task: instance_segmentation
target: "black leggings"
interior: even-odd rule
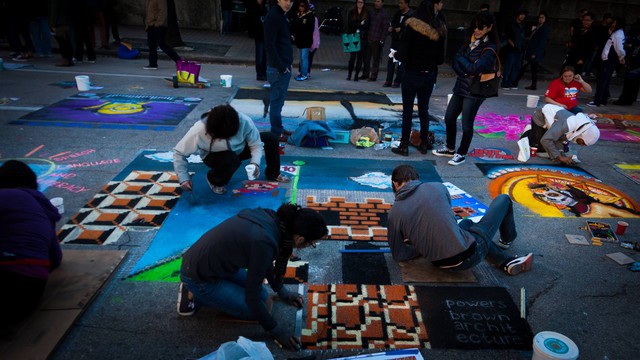
[[[239,155],[232,151],[213,152],[208,154],[203,160],[204,164],[211,168],[207,174],[207,179],[212,185],[219,186],[223,186],[227,184],[233,175],[241,165],[241,161],[246,160],[251,158],[250,148],[247,145]],[[270,132],[260,132],[261,141],[264,143],[264,150],[266,163],[265,176],[266,180],[275,181],[280,173],[280,161],[278,136]]]

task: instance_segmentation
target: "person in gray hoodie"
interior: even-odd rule
[[[434,182],[422,183],[417,172],[411,165],[400,165],[393,170],[391,179],[395,195],[395,202],[388,215],[388,240],[393,258],[397,261],[406,261],[419,257],[423,257],[432,262],[434,266],[452,271],[462,271],[470,269],[486,258],[509,275],[516,275],[531,269],[533,262],[533,254],[510,257],[502,251],[509,248],[517,236],[513,212],[513,204],[509,196],[503,194],[496,197],[480,221],[475,223],[469,219],[462,220],[459,224],[451,208],[451,198],[447,189],[442,183]],[[494,236],[499,230],[500,238],[498,243],[493,241]]]

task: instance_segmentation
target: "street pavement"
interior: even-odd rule
[[[204,111],[218,104],[231,101],[237,88],[261,86],[255,79],[252,42],[243,36],[229,36],[183,31],[184,41],[231,46],[225,57],[208,57],[195,49],[189,57],[203,61],[201,76],[212,80],[213,86],[207,89],[187,88],[173,89],[163,78],[171,75],[174,65],[162,59],[156,71],[143,70],[146,59],[122,60],[113,57],[113,51],[101,53],[94,65],[85,63],[69,68],[54,67],[55,58],[36,59],[23,69],[0,72],[0,99],[10,99],[0,107],[0,159],[50,156],[64,152],[79,153],[91,150],[84,161],[114,160],[77,169],[66,182],[80,186],[77,192],[51,186],[44,192],[47,197],[64,197],[66,211],[58,226],[62,225],[144,149],[170,150]],[[534,215],[525,207],[514,204],[519,237],[510,251],[522,254],[533,251],[535,259],[532,271],[511,278],[491,267],[478,285],[505,286],[518,304],[521,288],[526,288],[526,315],[534,334],[541,331],[556,331],[569,337],[579,346],[581,359],[636,359],[640,353],[636,325],[640,323],[638,274],[608,259],[605,254],[622,251],[638,261],[640,255],[609,243],[599,247],[569,245],[563,234],[584,234],[584,217],[545,218]],[[314,353],[319,360],[357,354],[363,351],[335,351],[291,353],[278,349],[258,325],[241,325],[213,320],[212,311],[205,310],[188,319],[176,315],[177,284],[122,281],[158,231],[126,233],[116,245],[101,248],[130,250],[128,257],[71,329],[53,355],[52,359],[190,359],[204,356],[225,342],[244,336],[255,341],[265,341],[277,359],[293,358]],[[73,95],[78,91],[50,85],[62,81],[71,81],[79,74],[89,75],[93,83],[109,93],[168,96],[203,97],[202,103],[172,131],[120,130],[75,127],[10,125],[9,121]],[[455,167],[447,165],[446,159],[411,151],[410,157],[401,159],[388,150],[358,149],[350,145],[335,144],[332,151],[287,146],[286,155],[346,158],[385,159],[412,161],[433,161],[442,180],[452,182],[486,204],[492,201],[487,189],[488,181],[469,158],[465,164]],[[581,168],[640,202],[640,187],[613,169],[613,163],[638,163],[639,144],[602,141],[591,147],[580,149]],[[345,82],[347,56],[337,51],[327,51],[324,45],[318,54],[312,80],[303,82],[291,81],[291,89],[383,91],[399,97],[400,89],[382,88],[382,82]],[[509,90],[483,104],[480,113],[529,115],[532,110],[525,107],[527,94],[542,94],[549,81],[548,77],[539,84],[539,91]],[[444,350],[422,349],[425,359],[530,359],[532,352],[485,350]],[[444,65],[430,104],[430,112],[438,118],[444,115],[446,97],[455,83],[449,66]],[[489,139],[475,135],[472,146],[479,148],[494,147],[507,149],[517,156],[517,143],[500,138]],[[302,251],[298,255],[313,263],[336,253],[335,244]],[[611,105],[596,109],[600,113],[640,114],[640,106],[622,107]],[[279,319],[293,327],[293,310],[276,301],[274,312]],[[627,219],[630,225],[623,239],[640,241],[640,219]],[[314,267],[319,273],[310,275],[319,279],[336,279],[331,267]],[[223,88],[216,84],[220,74],[233,74],[233,88]],[[124,28],[123,36],[141,39],[141,29]],[[614,82],[610,90],[614,98],[621,92],[620,82]],[[0,54],[8,63],[8,49],[1,49]],[[584,106],[589,99],[581,94],[580,103]],[[535,158],[532,163],[544,164],[547,160]],[[67,249],[88,247],[64,245]],[[613,224],[616,219],[603,219]],[[338,38],[326,40],[325,45]]]

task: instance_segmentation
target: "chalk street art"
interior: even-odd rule
[[[617,171],[637,184],[640,184],[640,164],[614,164],[613,167]]]
[[[40,145],[29,152],[22,157],[18,158],[4,158],[0,157],[0,165],[9,160],[17,160],[25,163],[36,173],[38,180],[39,190],[43,192],[50,187],[59,188],[74,193],[78,193],[87,191],[92,189],[73,183],[78,174],[72,171],[77,168],[101,166],[121,163],[119,158],[87,161],[84,157],[95,153],[96,149],[89,149],[75,152],[67,151],[49,155],[44,151],[40,151],[46,146]]]
[[[111,94],[79,93],[49,106],[28,114],[10,123],[19,125],[50,126],[70,126],[93,127],[116,129],[164,130],[171,131],[200,103],[201,98],[186,98],[171,96],[132,95],[122,94]]]
[[[402,120],[402,105],[393,103],[386,94],[377,92],[306,90],[289,90],[282,114],[283,126],[288,129],[295,130],[300,122],[306,119],[306,109],[310,107],[323,107],[326,119],[333,130],[349,130],[367,126],[377,129],[381,127],[386,131],[399,134]],[[260,130],[270,130],[268,110],[269,110],[269,91],[261,88],[240,88],[230,104],[239,111],[249,116]],[[436,117],[430,116],[430,130],[444,135],[444,127]],[[414,107],[414,121],[417,121],[417,107]],[[415,127],[420,127],[416,123]]]
[[[518,114],[503,115],[492,113],[484,113],[486,114],[477,115],[475,120],[474,127],[475,131],[481,136],[487,138],[504,138],[507,140],[516,141],[519,139],[519,135],[523,132],[526,125],[531,123],[532,115],[516,115]]]
[[[631,142],[640,143],[640,115],[604,114],[596,114],[597,127],[600,129],[600,140],[623,142]]]
[[[578,168],[572,167],[541,165],[513,165],[475,164],[491,180],[489,187],[490,196],[494,197],[500,194],[507,194],[515,201],[525,206],[530,210],[542,217],[569,217],[608,218],[613,217],[636,218],[640,217],[640,207],[636,201],[621,191],[605,184],[588,173]]]
[[[469,152],[468,156],[474,157],[480,160],[491,162],[495,162],[507,160],[512,160],[513,156],[509,150],[501,148],[476,148]]]

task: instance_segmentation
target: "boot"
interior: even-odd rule
[[[403,156],[408,156],[408,144],[404,143],[401,143],[397,148],[393,148],[391,149],[393,153]]]
[[[350,72],[349,72],[347,77],[346,80],[349,81],[351,80],[352,73]]]

